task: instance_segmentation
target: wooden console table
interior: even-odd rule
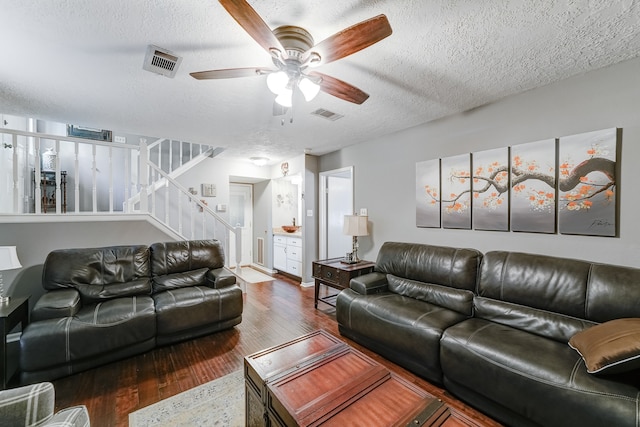
[[[340,290],[348,288],[351,278],[357,277],[374,271],[375,262],[366,261],[362,261],[353,264],[349,264],[341,262],[341,258],[334,258],[332,259],[315,261],[312,263],[313,267],[313,275],[315,282],[314,307],[317,308],[319,300],[335,307],[335,299],[337,293],[323,298],[319,298],[319,288],[321,284],[333,288]]]

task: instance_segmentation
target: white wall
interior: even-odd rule
[[[635,187],[640,181],[640,168],[637,164],[640,159],[640,58],[572,78],[460,114],[350,147],[321,157],[320,172],[351,165],[355,165],[355,209],[368,208],[372,236],[359,238],[361,258],[374,260],[381,245],[386,241],[416,242],[459,247],[473,247],[482,251],[507,250],[539,253],[640,267],[640,194]],[[415,227],[415,162],[592,131],[612,127],[623,128],[621,178],[617,188],[620,199],[620,236],[616,238],[466,230],[454,230],[419,228]]]

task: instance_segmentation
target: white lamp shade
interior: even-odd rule
[[[292,105],[292,101],[293,91],[290,89],[286,89],[285,87],[276,98],[275,101],[280,105],[284,107],[291,107]]]
[[[277,71],[279,72],[272,73],[267,76],[267,85],[270,91],[277,95],[279,95],[286,87],[289,81],[288,75],[283,71]]]
[[[0,271],[2,271],[20,268],[22,267],[19,260],[17,255],[16,246],[0,246]]]
[[[299,82],[298,86],[304,97],[307,102],[312,100],[318,95],[321,86],[313,82],[309,78],[303,77]]]
[[[343,234],[353,236],[364,236],[368,235],[368,216],[345,215],[344,220],[343,230]]]

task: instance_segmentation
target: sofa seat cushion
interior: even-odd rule
[[[74,316],[40,321],[29,324],[25,329],[21,337],[21,369],[25,371],[35,371],[53,366],[66,364],[79,360],[101,356],[106,353],[154,339],[156,332],[155,312],[152,298],[148,296],[138,296],[134,297],[118,298],[92,305],[82,307]]]
[[[638,426],[638,397],[637,386],[638,376],[603,378],[595,378],[587,373],[584,363],[578,354],[566,344],[508,326],[473,317],[451,327],[444,332],[441,342],[441,358],[445,384],[455,395],[457,389],[472,390],[482,399],[487,399],[542,426],[564,426],[569,425],[592,426],[610,425],[623,426]],[[500,419],[500,414],[488,414]]]
[[[361,295],[350,289],[345,289],[339,295],[336,302],[337,318],[339,325],[362,336],[376,341],[379,346],[375,350],[402,366],[415,372],[415,368],[411,364],[412,360],[422,371],[417,373],[435,382],[441,382],[441,375],[439,355],[439,341],[445,329],[467,318],[464,314],[427,302],[390,292],[367,295]]]
[[[241,316],[243,309],[242,290],[236,285],[219,289],[213,289],[206,286],[196,286],[185,288],[177,288],[158,293],[153,295],[156,309],[158,335],[170,335],[189,330],[204,325],[213,324]]]

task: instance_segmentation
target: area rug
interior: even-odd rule
[[[173,396],[129,414],[129,427],[139,427],[200,426],[237,427],[244,426],[245,398],[243,370],[239,370],[233,373]]]
[[[262,273],[250,267],[241,267],[240,273],[238,274],[235,273],[235,268],[233,271],[234,273],[247,283],[257,283],[276,280],[271,276]]]

